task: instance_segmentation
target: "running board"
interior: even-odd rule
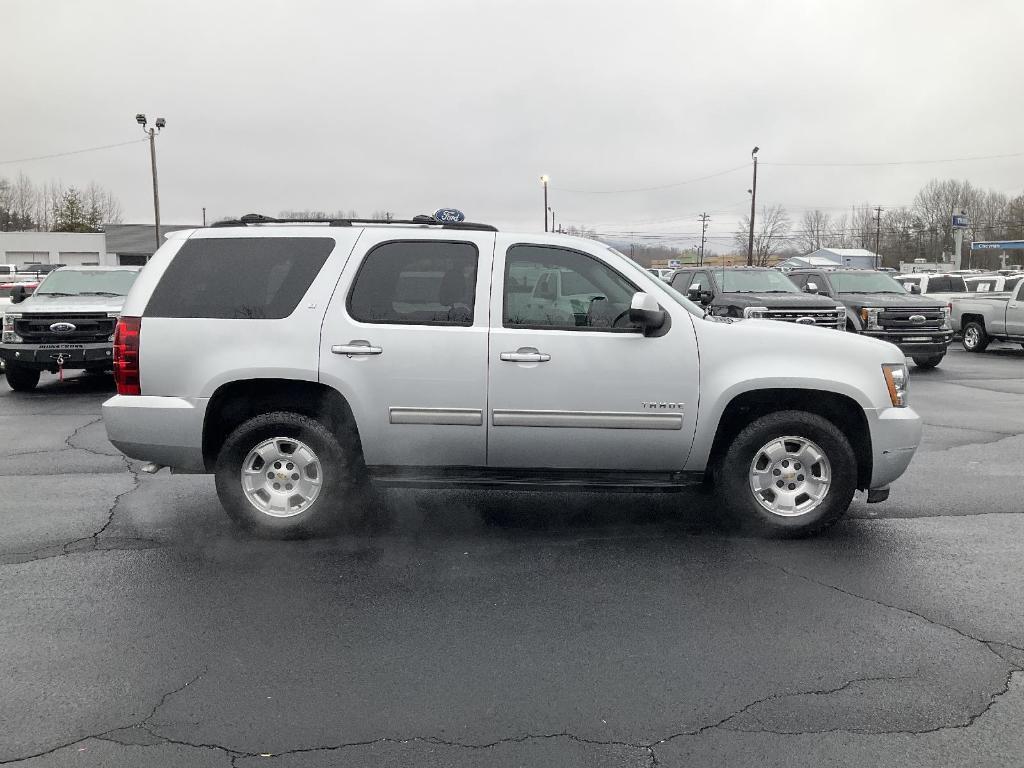
[[[589,470],[511,470],[483,468],[445,468],[390,466],[372,466],[367,468],[374,483],[380,487],[401,488],[539,490],[559,491],[576,490],[643,492],[676,492],[703,482],[704,472],[630,472],[626,471],[600,472]]]

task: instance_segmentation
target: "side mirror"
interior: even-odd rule
[[[686,294],[690,300],[695,302],[700,300],[701,291],[700,287],[698,283],[693,283],[688,287]]]
[[[10,296],[11,302],[13,304],[17,304],[22,302],[26,299],[27,295],[25,287],[21,285],[17,285],[12,288]]]
[[[922,291],[920,286],[916,284],[911,284],[909,287],[909,292],[913,295],[921,295]]]
[[[819,294],[819,288],[817,284],[813,282],[808,282],[804,288],[804,292],[811,294]]]
[[[642,292],[638,292],[633,295],[629,311],[629,319],[641,327],[645,335],[652,331],[658,330],[664,325],[666,318],[666,313],[659,305],[656,299],[653,295]]]

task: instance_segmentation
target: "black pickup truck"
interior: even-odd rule
[[[892,342],[920,368],[933,368],[941,362],[954,335],[949,322],[950,311],[945,302],[907,291],[900,283],[885,273],[868,269],[842,268],[812,268],[789,271],[787,276],[805,291],[830,297],[846,306],[846,330]]]
[[[672,287],[692,300],[701,303],[712,315],[739,318],[758,318],[780,320],[837,329],[845,329],[846,309],[835,300],[802,292],[797,286],[782,273],[772,268],[736,266],[723,268],[693,267],[676,270],[669,281]]]

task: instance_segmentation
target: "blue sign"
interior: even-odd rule
[[[952,229],[968,229],[970,225],[969,215],[953,214],[952,219]]]
[[[435,220],[442,223],[457,223],[465,221],[465,215],[459,210],[451,208],[441,208],[434,213]]]
[[[980,241],[972,242],[971,247],[971,251],[980,250],[1024,250],[1024,240],[1018,240],[1014,241]]]

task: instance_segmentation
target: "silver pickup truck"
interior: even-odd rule
[[[24,287],[14,286],[10,305],[4,309],[0,355],[5,364],[7,383],[14,391],[29,391],[36,387],[42,371],[58,372],[65,370],[111,370],[113,365],[112,352],[113,333],[125,298],[140,269],[136,267],[84,267],[62,267],[49,273],[30,296]]]
[[[919,443],[922,422],[907,402],[908,373],[897,347],[877,340],[788,323],[713,317],[634,262],[600,242],[551,233],[508,234],[487,225],[442,222],[428,216],[401,222],[282,222],[255,215],[212,228],[174,232],[146,266],[128,296],[113,344],[117,393],[101,409],[111,442],[130,457],[148,462],[144,469],[214,474],[220,501],[237,524],[266,536],[291,537],[321,530],[356,509],[364,485],[447,488],[584,488],[674,491],[695,483],[715,483],[722,514],[758,532],[782,535],[815,533],[842,517],[858,488],[873,502],[887,498],[890,484],[905,471]],[[570,311],[552,311],[544,291],[559,297],[552,275],[573,300]]]
[[[969,294],[970,298],[954,298],[951,303],[951,325],[962,334],[964,348],[971,352],[983,352],[992,341],[1020,342],[1024,346],[1024,281],[1020,281],[1012,292],[993,294],[977,293]]]

